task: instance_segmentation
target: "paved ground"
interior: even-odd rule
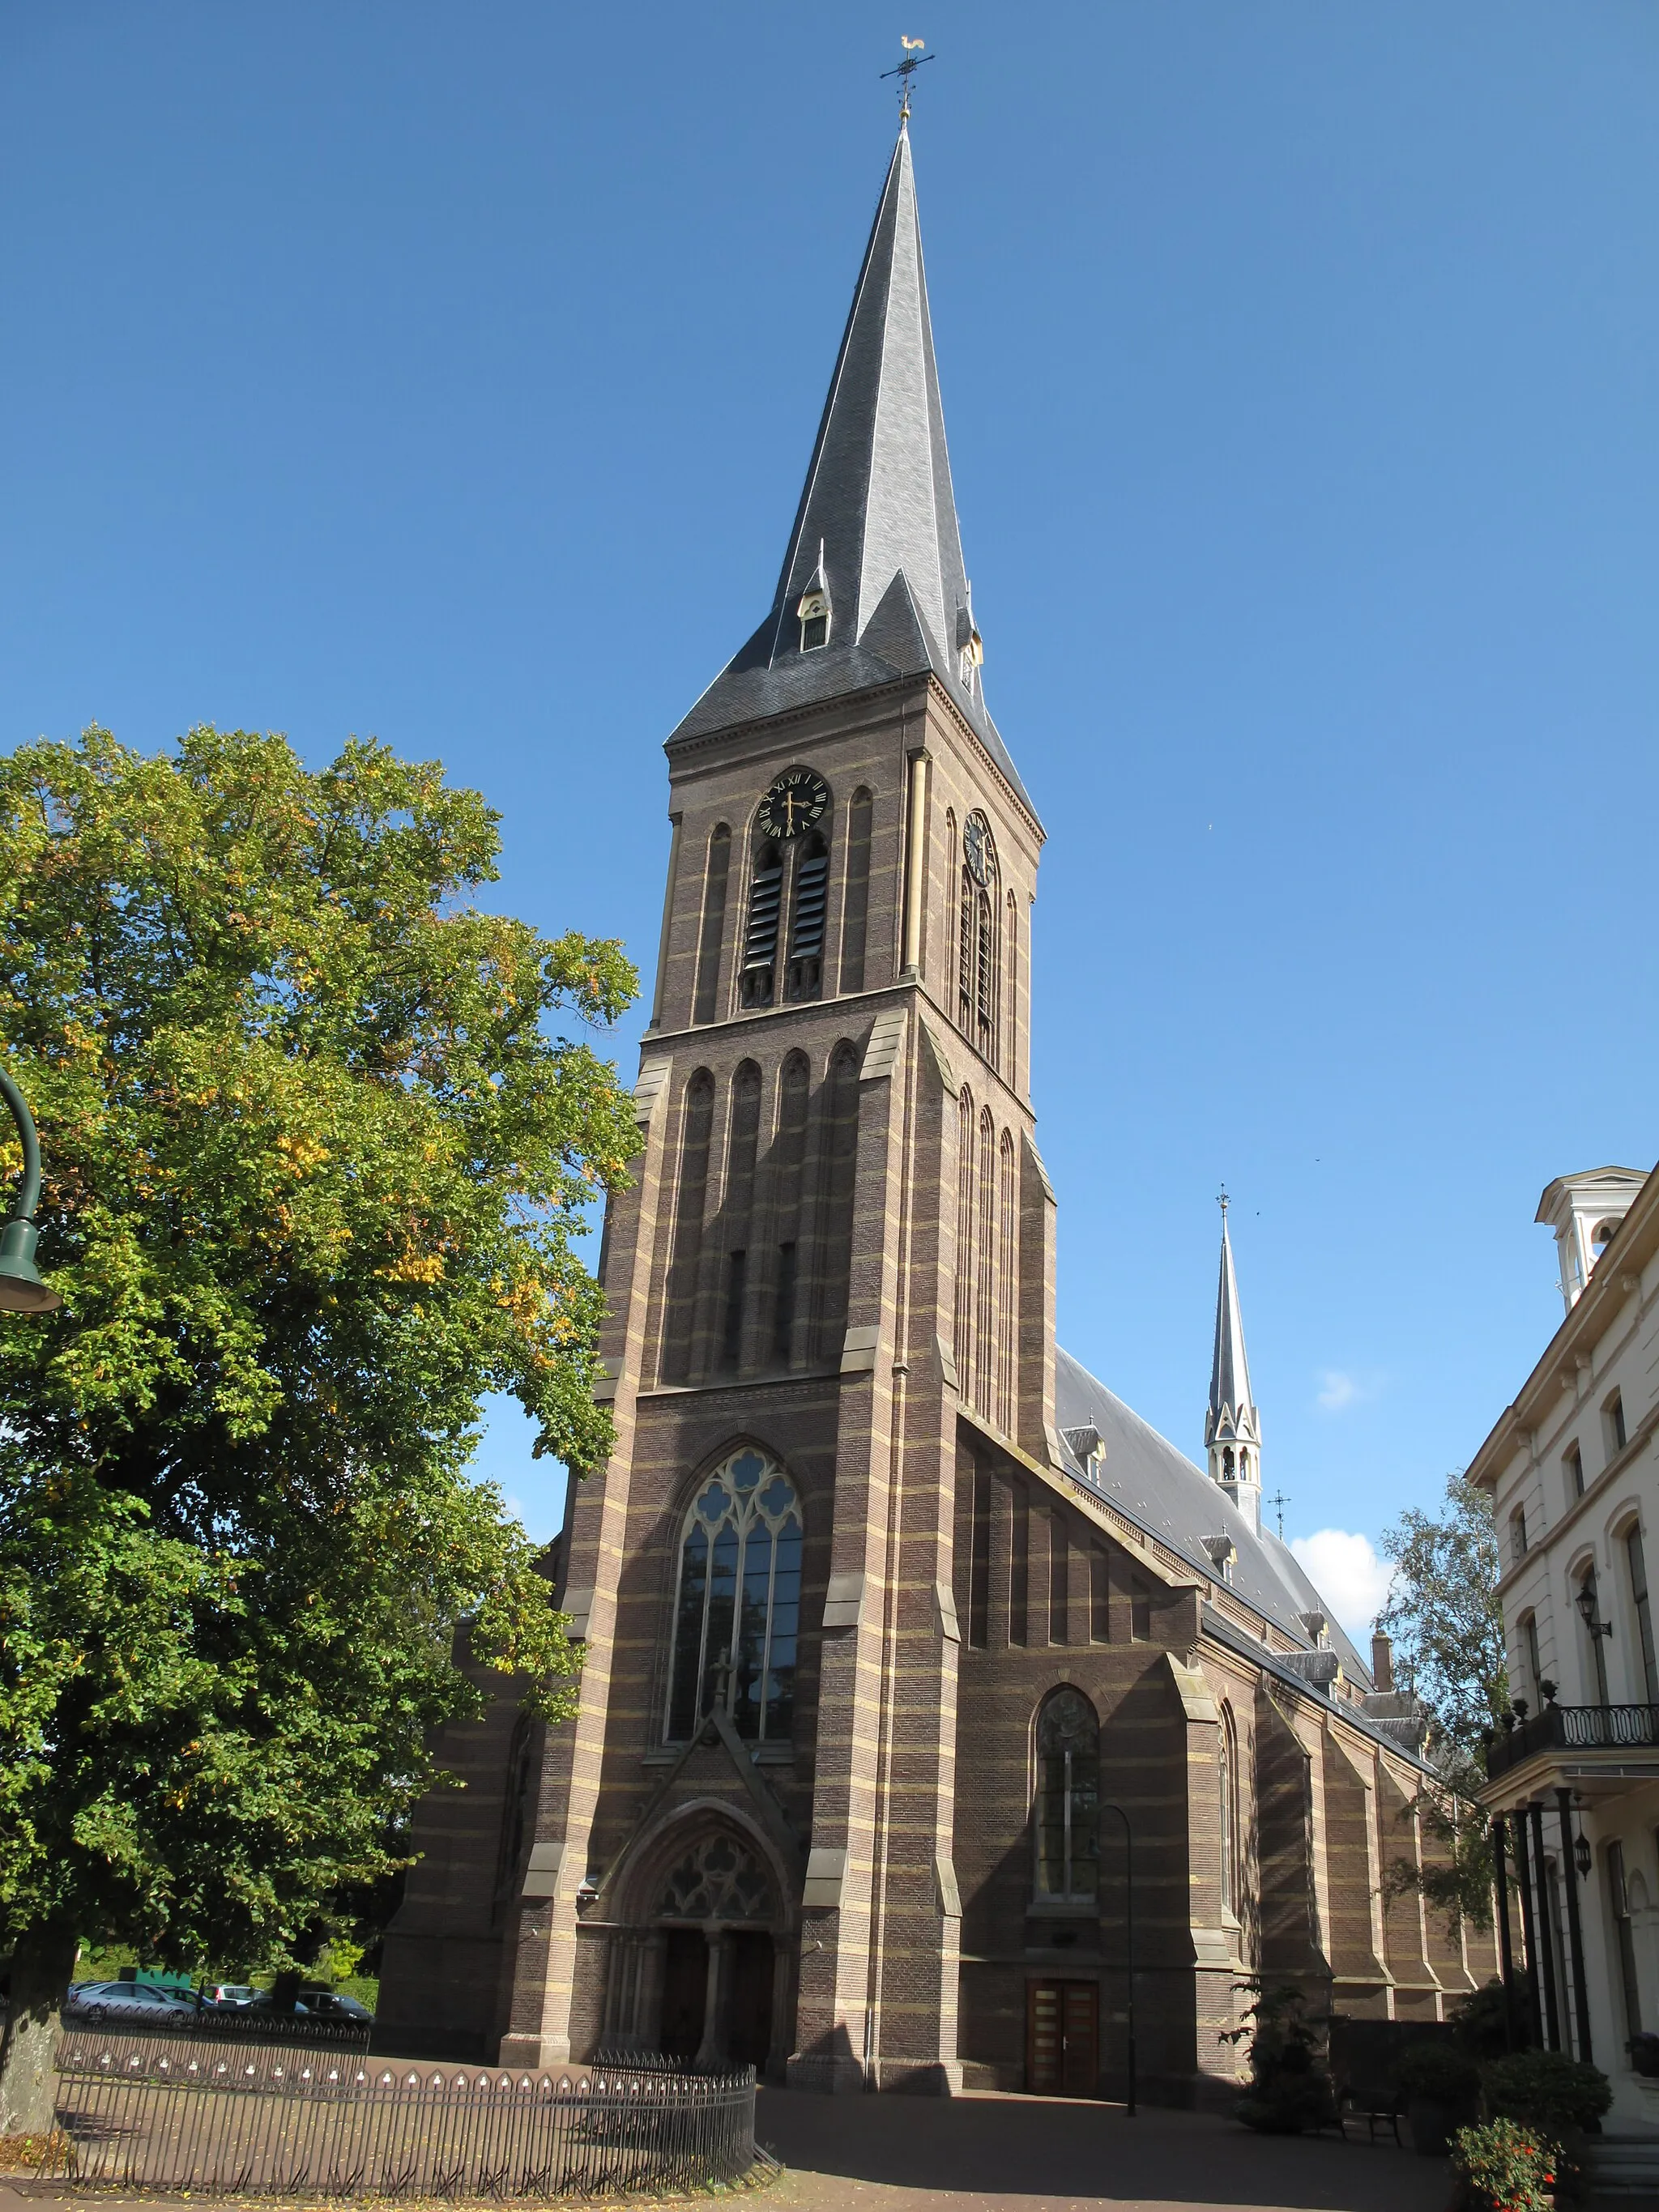
[[[767,2195],[792,2212],[1072,2212],[1097,2206],[1173,2212],[1187,2208],[1246,2208],[1251,2212],[1444,2212],[1451,2194],[1446,2164],[1350,2134],[1350,2140],[1258,2137],[1228,2119],[1152,2110],[1130,2120],[1121,2106],[1020,2097],[971,2095],[951,2100],[902,2097],[832,2099],[762,2089],[757,2134],[789,2170]]]
[[[897,2096],[836,2099],[762,2089],[757,2133],[787,2170],[757,2196],[732,2201],[780,2212],[1091,2212],[1097,2206],[1120,2212],[1444,2212],[1451,2194],[1445,2164],[1360,2137],[1291,2139],[1255,2136],[1226,2119],[1150,2110],[1131,2121],[1119,2106],[978,2094],[950,2100]],[[0,2212],[43,2212],[43,2205],[95,2204],[103,2212],[138,2208],[139,2199],[89,2196],[52,2184],[13,2187],[0,2180]]]

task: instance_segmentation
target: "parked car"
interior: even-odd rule
[[[199,1992],[199,2001],[205,2009],[231,2011],[242,2009],[252,2002],[257,1993],[253,1985],[209,1981],[203,1984]]]
[[[161,2024],[170,2016],[180,2019],[195,2016],[198,2008],[193,1995],[136,1980],[78,1984],[70,1990],[62,2012],[65,2019],[94,2022],[128,2021]]]
[[[372,2012],[357,1999],[344,1992],[315,1988],[304,1988],[300,1993],[305,2009],[313,2016],[369,2023],[374,2018]]]

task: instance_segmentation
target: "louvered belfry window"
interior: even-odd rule
[[[771,1005],[775,995],[775,974],[781,905],[783,878],[782,857],[776,845],[764,843],[757,853],[744,939],[742,982],[742,1004],[746,1007]]]
[[[816,832],[808,838],[797,862],[790,931],[787,996],[793,1000],[813,1000],[821,995],[827,902],[829,855],[824,839]]]

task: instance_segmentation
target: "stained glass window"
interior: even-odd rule
[[[1036,1885],[1039,1895],[1093,1901],[1097,1895],[1099,1844],[1099,1724],[1092,1705],[1082,1693],[1069,1686],[1058,1689],[1043,1705],[1037,1721]]]
[[[736,1452],[707,1480],[688,1512],[682,1540],[674,1622],[674,1650],[666,1734],[669,1741],[684,1741],[718,1701],[746,1740],[787,1741],[793,1723],[801,1570],[802,1521],[797,1493],[783,1470],[752,1447]]]

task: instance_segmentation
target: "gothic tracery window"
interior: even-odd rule
[[[801,1565],[802,1521],[797,1492],[781,1468],[750,1446],[732,1454],[702,1485],[685,1518],[680,1551],[667,1738],[684,1741],[718,1701],[731,1716],[739,1735],[753,1741],[787,1741],[793,1719]]]
[[[751,1923],[769,1921],[774,1911],[773,1887],[754,1852],[722,1829],[687,1851],[669,1873],[659,1899],[658,1914],[666,1919]]]
[[[1099,1723],[1089,1698],[1068,1685],[1054,1691],[1039,1711],[1036,1727],[1036,1886],[1039,1895],[1093,1905],[1098,1895],[1099,1826]]]

